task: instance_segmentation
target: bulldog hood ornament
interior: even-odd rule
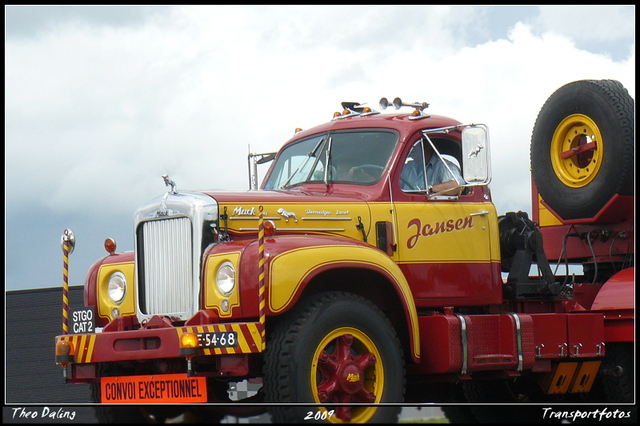
[[[170,186],[170,190],[168,192],[171,194],[177,194],[177,192],[175,188],[176,186],[175,182],[173,180],[169,179],[168,175],[162,175],[162,177],[166,186]]]

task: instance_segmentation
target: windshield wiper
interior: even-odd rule
[[[324,142],[324,138],[322,138],[318,143],[313,150],[308,153],[304,161],[292,174],[282,186],[285,190],[292,179],[300,170],[304,168],[308,162],[311,157],[315,155],[318,149],[322,144]]]
[[[331,157],[332,142],[332,138],[329,138],[327,149],[325,153],[325,161],[324,180],[324,184],[328,187],[329,185],[328,180],[328,176]]]

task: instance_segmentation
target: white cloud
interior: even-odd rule
[[[604,5],[594,6],[584,6],[576,7],[575,5],[559,6],[540,6],[540,14],[536,20],[536,24],[542,27],[543,31],[554,30],[560,30],[569,37],[586,41],[609,41],[632,37],[635,31],[634,12],[634,6],[608,6]]]
[[[310,7],[173,7],[168,13],[152,15],[142,24],[130,26],[89,26],[77,20],[31,38],[6,39],[5,160],[7,209],[45,208],[59,215],[131,215],[140,204],[165,191],[161,175],[168,172],[181,189],[247,189],[246,157],[249,143],[255,153],[278,149],[298,127],[308,128],[329,120],[342,101],[367,102],[375,108],[380,97],[431,102],[430,113],[451,116],[463,122],[485,122],[491,131],[494,175],[492,188],[498,211],[530,210],[529,140],[538,110],[555,89],[573,80],[610,78],[620,80],[634,97],[635,85],[635,53],[622,62],[581,49],[570,36],[587,37],[578,33],[534,32],[531,26],[517,23],[506,38],[471,44],[470,31],[483,32],[476,27],[477,9],[457,7]],[[607,25],[621,37],[634,31],[612,21]],[[542,8],[541,21],[556,29],[550,14],[559,10]]]

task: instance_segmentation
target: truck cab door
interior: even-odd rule
[[[428,184],[408,185],[401,173],[396,173],[394,185],[394,207],[397,235],[397,255],[398,263],[408,280],[418,307],[473,305],[496,303],[501,300],[501,278],[497,216],[495,208],[490,199],[486,186],[472,186],[461,191],[460,196],[429,196],[424,187]],[[465,180],[469,178],[463,167],[485,167],[487,163],[466,164],[462,155],[459,141],[455,142],[442,138],[430,137],[430,142],[442,151],[453,155],[465,174]],[[403,158],[405,168],[413,162],[418,161],[425,148],[421,139],[409,146]],[[457,143],[458,154],[454,152]],[[483,179],[488,178],[475,173]]]

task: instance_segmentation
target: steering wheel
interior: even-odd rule
[[[424,191],[424,189],[419,187],[420,186],[416,183],[409,182],[406,178],[402,177],[400,177],[400,181],[406,185],[406,188],[413,190],[422,191]]]
[[[369,179],[365,180],[360,180],[365,182],[374,180],[378,178],[381,174],[384,169],[384,167],[378,165],[372,164],[363,164],[363,165],[352,167],[349,171],[350,176],[357,180],[356,172],[357,173],[366,175]]]

